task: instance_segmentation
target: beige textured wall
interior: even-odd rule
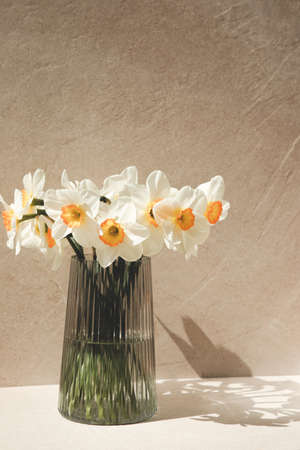
[[[139,168],[141,180],[152,170],[159,168],[165,171],[175,186],[196,185],[216,174],[223,174],[226,184],[226,197],[232,204],[230,218],[215,229],[195,260],[186,263],[180,255],[164,252],[153,259],[153,279],[156,321],[157,376],[164,377],[210,376],[295,373],[300,371],[299,240],[300,118],[300,2],[275,0],[248,1],[182,0],[122,1],[2,0],[0,4],[0,106],[1,166],[0,191],[5,198],[11,199],[14,187],[20,187],[23,174],[40,166],[47,171],[48,187],[58,186],[62,169],[67,167],[71,178],[88,177],[99,183],[107,176],[133,164]],[[0,237],[1,326],[0,331],[0,385],[56,383],[59,375],[68,275],[68,257],[59,273],[50,272],[39,253],[24,250],[17,258],[5,246],[5,233],[3,227]]]

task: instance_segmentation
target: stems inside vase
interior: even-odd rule
[[[61,373],[59,410],[65,417],[82,422],[101,424],[116,424],[136,422],[152,416],[156,409],[155,380],[155,358],[154,351],[151,273],[150,259],[144,257],[137,261],[130,263],[119,258],[107,269],[102,269],[93,257],[86,256],[85,260],[79,260],[73,256],[71,268],[63,354]]]

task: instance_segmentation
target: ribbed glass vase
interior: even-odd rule
[[[68,419],[80,422],[101,425],[135,423],[149,418],[156,412],[155,365],[151,265],[151,259],[144,256],[136,262],[127,262],[120,258],[104,270],[92,256],[87,256],[83,261],[74,255],[71,260],[60,383],[59,402],[58,408],[61,414]]]

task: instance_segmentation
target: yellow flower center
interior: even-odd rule
[[[6,210],[2,212],[3,222],[5,227],[7,231],[11,231],[12,229],[12,221],[14,214],[13,210]]]
[[[100,226],[102,231],[102,235],[99,235],[99,238],[106,244],[113,247],[118,245],[123,242],[125,235],[125,233],[123,229],[120,224],[119,224],[113,219],[107,219],[103,222],[102,222]]]
[[[30,194],[25,190],[27,189],[23,189],[22,192],[22,206],[23,208],[27,205],[28,201],[31,199],[32,194]]]
[[[51,228],[48,227],[47,230],[46,235],[46,239],[48,247],[51,248],[56,245],[56,241],[53,239],[52,235]]]
[[[82,207],[78,205],[72,204],[62,207],[62,212],[61,217],[66,225],[70,228],[78,228],[84,223],[85,219],[85,212]]]
[[[183,210],[179,210],[176,214],[174,221],[181,229],[185,231],[189,229],[193,226],[195,221],[195,217],[193,213],[191,208],[188,208]]]
[[[157,227],[159,226],[154,217],[153,210],[154,205],[160,201],[161,200],[160,198],[155,200],[154,200],[148,203],[147,207],[145,211],[145,214],[147,219],[149,223],[155,227]]]
[[[204,215],[211,224],[215,224],[219,219],[221,215],[222,211],[222,202],[220,201],[216,201],[212,202],[208,202],[206,210],[204,214]]]

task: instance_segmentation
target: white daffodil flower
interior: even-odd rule
[[[165,199],[155,204],[153,208],[154,217],[158,224],[162,227],[164,235],[164,239],[167,247],[172,250],[184,252],[187,260],[193,255],[197,256],[198,245],[203,243],[208,237],[210,228],[208,222],[204,216],[205,209],[207,204],[205,195],[201,191],[197,192],[189,186],[185,186],[176,193],[173,197]]]
[[[67,245],[66,241],[64,239],[56,241],[53,237],[51,228],[52,224],[51,220],[44,216],[37,216],[35,218],[25,222],[24,230],[23,235],[22,246],[28,248],[38,248],[47,258],[51,266],[52,270],[58,269],[62,261],[63,247]]]
[[[23,176],[23,181],[24,189],[22,189],[22,204],[23,208],[29,207],[31,203],[34,198],[39,199],[43,199],[43,191],[45,183],[45,172],[41,169],[36,169],[33,175],[30,172]],[[30,212],[34,212],[34,208],[31,208]]]
[[[8,235],[7,246],[19,254],[21,247],[37,248],[51,259],[53,268],[57,268],[61,260],[63,246],[67,244],[64,238],[68,237],[69,242],[80,259],[84,256],[75,241],[83,247],[98,247],[100,264],[104,267],[109,266],[116,258],[121,257],[128,261],[135,261],[143,255],[150,257],[158,253],[162,248],[164,243],[170,249],[185,253],[186,260],[197,253],[199,244],[203,243],[208,236],[211,226],[226,218],[230,207],[229,202],[223,199],[224,193],[224,182],[222,176],[215,176],[209,181],[199,185],[196,189],[186,186],[179,190],[171,187],[165,174],[159,170],[152,171],[147,178],[145,185],[139,185],[136,166],[129,166],[119,174],[106,178],[101,189],[90,180],[70,181],[66,170],[62,171],[61,180],[63,189],[43,191],[45,183],[45,173],[41,168],[32,173],[27,173],[23,178],[24,189],[20,190],[16,189],[14,193],[14,202],[9,206],[0,195],[0,203],[4,204],[3,221]],[[69,238],[70,233],[75,239]]]
[[[111,264],[119,256],[128,261],[134,261],[139,259],[142,255],[143,250],[142,243],[148,236],[148,229],[136,222],[136,208],[129,198],[124,197],[117,200],[110,205],[105,212],[101,212],[101,215],[98,219],[98,234],[97,241],[92,244],[98,249],[98,258],[101,266],[105,268]]]
[[[66,170],[62,171],[61,182],[62,186],[69,190],[73,190],[81,192],[87,191],[98,198],[100,202],[98,207],[105,210],[110,201],[108,198],[103,196],[102,192],[98,186],[94,182],[89,179],[84,179],[80,181],[73,181],[75,182],[70,181]]]
[[[137,221],[149,229],[149,236],[143,243],[143,254],[146,256],[154,256],[160,252],[164,244],[164,237],[162,229],[155,219],[153,213],[153,208],[155,204],[164,199],[175,195],[177,189],[170,187],[170,185],[167,177],[161,170],[155,170],[149,174],[146,181],[146,185],[127,185],[124,189],[125,194],[127,193],[131,198],[135,205],[137,210]]]
[[[124,189],[125,186],[129,184],[137,184],[138,180],[138,175],[136,166],[130,166],[125,169],[119,174],[110,176],[104,180],[102,189],[100,191],[100,195],[107,198],[112,201],[118,198]]]
[[[65,189],[49,190],[45,193],[44,200],[44,205],[46,212],[54,221],[52,228],[52,236],[56,241],[61,239],[72,233],[78,243],[85,247],[91,246],[97,234],[95,218],[99,210],[99,198],[95,195],[87,191],[81,191]]]
[[[230,203],[223,199],[225,187],[223,177],[219,175],[214,177],[208,182],[201,184],[196,188],[196,192],[202,192],[205,194],[207,202],[206,208],[204,214],[210,224],[213,225],[220,221],[224,220],[227,216],[230,208]]]
[[[23,198],[22,193],[19,189],[15,189],[14,196],[14,203],[8,205],[0,194],[0,201],[4,207],[4,211],[2,212],[3,222],[6,229],[8,238],[7,243],[7,247],[11,249],[15,248],[15,252],[17,256],[20,252],[23,238],[24,238],[24,230],[26,225],[25,222],[19,222],[23,215],[25,210],[23,207]],[[26,229],[25,232],[26,235]]]

